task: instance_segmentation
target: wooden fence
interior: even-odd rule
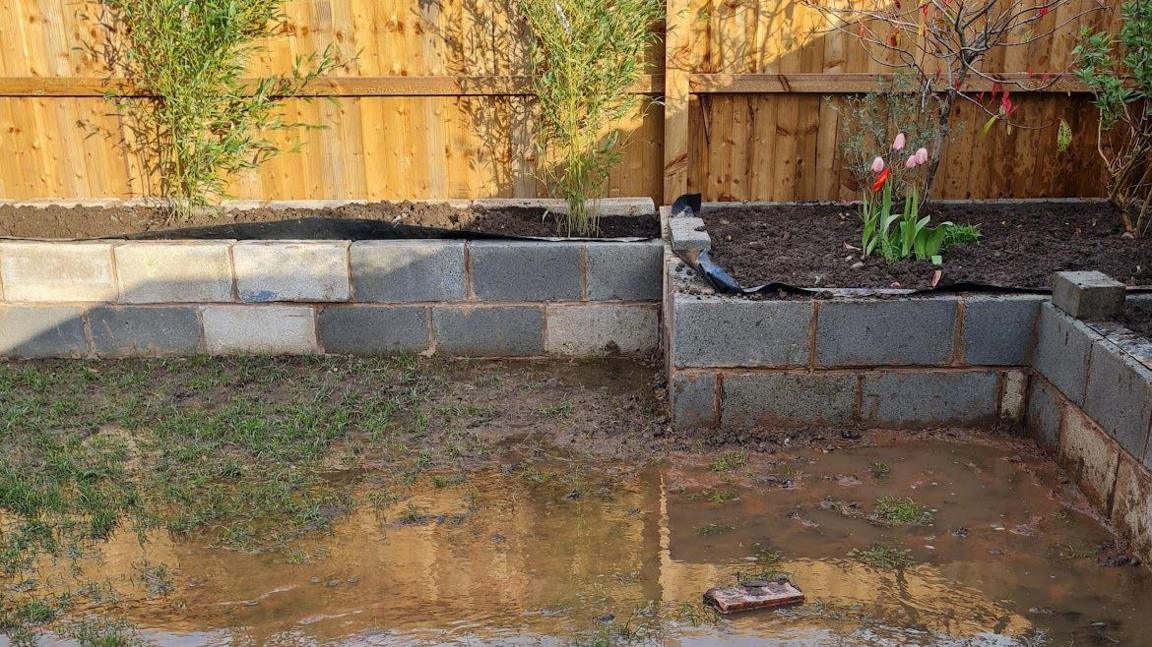
[[[288,116],[327,127],[272,135],[287,152],[236,181],[231,192],[239,199],[419,199],[541,195],[542,189],[534,178],[523,37],[508,19],[507,0],[288,0],[289,23],[251,67],[252,74],[287,71],[296,57],[333,45],[349,63],[311,89],[319,98],[287,102]],[[888,71],[871,62],[851,36],[820,32],[820,15],[797,0],[669,0],[663,43],[650,56],[650,73],[636,86],[637,113],[620,126],[629,136],[621,164],[612,174],[608,191],[613,196],[646,195],[666,202],[685,190],[699,191],[712,200],[786,200],[851,198],[857,194],[839,156],[837,98],[877,87],[877,74]],[[123,126],[103,96],[107,72],[100,55],[99,3],[92,0],[6,0],[0,8],[0,199],[127,197],[147,191],[138,161],[115,145]],[[949,142],[941,178],[941,197],[1098,196],[1102,185],[1095,150],[1095,118],[1087,96],[1069,81],[1047,91],[1017,98],[1020,120],[1052,128],[979,131],[981,116],[970,106],[961,106],[959,118],[968,125]],[[1065,69],[1081,23],[1107,28],[1119,21],[1115,12],[1098,12],[1023,50],[992,56],[987,70],[1007,74],[1041,74]],[[1073,126],[1074,145],[1058,155],[1055,124],[1063,117]],[[1056,24],[1098,0],[1078,0],[1046,18]]]

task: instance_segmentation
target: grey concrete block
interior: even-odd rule
[[[241,300],[250,303],[293,302],[332,302],[347,301],[350,297],[347,241],[245,241],[233,245],[233,258],[238,293]]]
[[[1089,354],[1093,343],[1102,337],[1081,322],[1070,318],[1046,302],[1041,308],[1034,362],[1034,368],[1075,404],[1083,406]]]
[[[674,301],[671,353],[673,365],[680,367],[799,367],[808,365],[813,306],[810,301],[753,301],[720,297],[699,297],[688,295],[676,295]]]
[[[474,296],[485,301],[572,301],[581,299],[583,279],[582,243],[568,242],[478,241],[470,244],[471,266]]]
[[[116,300],[117,293],[114,277],[111,244],[106,242],[68,242],[0,241],[0,282],[4,287],[4,298],[10,302],[111,302]]]
[[[1083,409],[1107,434],[1113,438],[1133,457],[1143,459],[1152,422],[1152,372],[1107,341],[1101,341],[1092,346],[1088,381]]]
[[[673,373],[669,383],[669,395],[673,426],[678,431],[690,431],[716,427],[718,423],[717,398],[717,381],[715,373],[689,372],[678,371]]]
[[[705,222],[699,217],[677,217],[668,219],[672,247],[673,251],[708,251],[711,247],[710,237],[705,230]]]
[[[798,426],[847,425],[853,422],[858,382],[856,374],[838,373],[789,373],[777,371],[733,373],[724,375],[721,420],[721,427],[728,429],[766,428]]]
[[[381,355],[424,352],[430,346],[429,313],[428,308],[423,306],[396,306],[340,305],[324,307],[317,316],[318,333],[323,350],[328,353],[363,355]]]
[[[880,371],[865,374],[863,386],[862,415],[865,422],[886,427],[917,428],[954,425],[986,425],[994,423],[998,417],[999,374],[994,371],[976,371],[954,372],[928,371],[907,372]]]
[[[100,355],[112,357],[124,357],[179,354],[193,354],[200,350],[201,326],[195,308],[188,306],[130,307],[99,307],[89,312],[89,319],[94,351]]]
[[[587,243],[587,295],[589,300],[604,300],[655,301],[660,299],[662,281],[663,241],[649,241],[641,243],[623,243],[591,242]]]
[[[88,351],[83,319],[84,309],[80,307],[64,306],[0,306],[0,357],[27,358],[75,357],[87,355]]]
[[[957,301],[950,298],[905,300],[853,300],[821,302],[817,316],[816,353],[817,365],[821,367],[846,367],[891,365],[904,366],[948,365],[952,357],[957,305]]]
[[[1021,366],[1028,365],[1034,344],[1036,323],[1044,297],[1029,296],[988,296],[965,298],[964,335],[964,361],[971,365]]]
[[[1102,320],[1113,319],[1123,311],[1126,291],[1125,285],[1098,271],[1070,271],[1056,273],[1053,278],[1053,289],[1052,302],[1056,307],[1075,318],[1086,320]]]
[[[465,258],[465,242],[448,240],[388,240],[355,242],[350,246],[352,279],[356,302],[410,302],[463,301],[466,297]]]
[[[659,340],[659,314],[657,305],[592,304],[548,305],[547,313],[546,351],[551,354],[574,356],[595,356],[625,354],[646,354],[656,350]]]
[[[437,351],[452,356],[492,356],[501,357],[542,355],[544,351],[544,312],[542,307],[525,306],[487,307],[464,306],[460,307],[437,307],[433,309],[434,344]]]
[[[118,244],[114,249],[120,302],[137,304],[148,303],[231,302],[233,281],[229,242],[209,241],[186,241],[172,242],[149,241]]]
[[[1026,420],[1027,429],[1038,442],[1048,448],[1053,449],[1058,448],[1064,405],[1057,391],[1043,379],[1033,379],[1030,384]]]
[[[316,337],[314,309],[308,306],[286,305],[255,306],[251,305],[212,305],[201,307],[206,350],[214,354],[309,354],[319,352]]]

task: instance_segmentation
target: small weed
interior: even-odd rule
[[[704,493],[704,499],[709,502],[713,503],[722,504],[739,499],[739,494],[735,489],[729,488],[717,488],[709,490]]]
[[[538,410],[538,413],[546,417],[550,417],[569,418],[572,414],[574,410],[574,406],[569,402],[563,402],[558,404],[542,408]]]
[[[725,525],[714,522],[704,526],[696,527],[696,533],[703,536],[711,536],[730,532],[735,530],[735,527],[730,525]]]
[[[545,485],[557,479],[557,475],[555,472],[537,469],[535,466],[528,466],[523,469],[520,474],[521,478],[532,485]]]
[[[746,465],[748,461],[748,453],[742,450],[725,452],[715,458],[709,463],[708,467],[711,471],[719,473],[728,472],[740,469]]]
[[[151,644],[142,637],[132,625],[125,620],[121,619],[110,620],[97,617],[90,617],[67,623],[63,628],[62,634],[78,643],[82,647],[144,647]]]
[[[868,519],[882,525],[895,526],[922,525],[930,525],[934,519],[934,513],[929,509],[917,504],[910,498],[898,498],[885,496],[877,500],[873,512]]]
[[[1098,547],[1082,543],[1077,544],[1067,543],[1060,546],[1057,553],[1059,558],[1067,560],[1077,560],[1095,557],[1099,551]]]
[[[911,565],[912,561],[910,551],[882,545],[874,545],[865,549],[854,549],[847,554],[852,558],[871,567],[886,570],[899,570]]]
[[[675,616],[678,622],[692,627],[709,626],[718,626],[722,620],[720,613],[712,607],[706,604],[699,602],[694,603],[690,602],[682,602],[675,608]]]
[[[881,480],[885,479],[890,476],[891,470],[890,466],[883,462],[873,462],[870,466],[870,472],[874,479]]]
[[[466,475],[462,473],[456,473],[458,474],[438,475],[432,475],[431,480],[432,486],[438,489],[442,489],[458,485],[464,483],[467,479]]]

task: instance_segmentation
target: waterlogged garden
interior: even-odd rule
[[[1152,3],[1147,0],[928,0],[919,3],[707,2],[700,0],[308,0],[9,0],[0,17],[11,29],[0,44],[0,645],[97,647],[255,645],[755,645],[1045,647],[1148,644],[1152,621],[1152,163]]]

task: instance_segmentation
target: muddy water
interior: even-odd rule
[[[1143,568],[1099,566],[1096,548],[1113,537],[1084,510],[1054,467],[1021,444],[931,439],[912,442],[889,438],[871,446],[833,451],[807,450],[733,457],[721,466],[714,455],[681,455],[650,466],[586,466],[560,461],[517,465],[470,475],[461,483],[422,483],[403,499],[383,502],[365,486],[360,493],[365,503],[328,533],[271,553],[249,554],[156,534],[142,545],[133,536],[118,537],[84,567],[87,576],[103,578],[124,596],[114,609],[158,644],[537,645],[566,644],[628,627],[663,645],[1141,645],[1152,635],[1152,578]],[[698,603],[702,590],[769,567],[788,572],[809,597],[805,606],[783,611],[756,612],[713,621]],[[907,497],[935,511],[931,526],[889,527],[868,521],[877,497]],[[848,555],[876,543],[910,551],[911,565],[897,570],[874,569]],[[168,568],[170,593],[148,592],[142,582],[145,563]]]

